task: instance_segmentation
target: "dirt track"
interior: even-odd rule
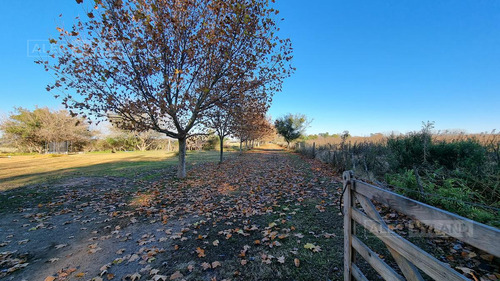
[[[337,216],[336,204],[332,201],[337,197],[338,185],[332,177],[328,183],[331,194],[326,192],[324,179],[320,181],[319,169],[309,171],[300,165],[307,165],[297,157],[292,157],[276,147],[267,147],[228,160],[221,165],[210,163],[196,165],[189,173],[187,180],[177,181],[169,177],[153,183],[106,177],[83,177],[64,180],[48,188],[54,195],[50,203],[35,205],[32,199],[26,208],[11,211],[0,218],[0,241],[3,254],[2,276],[7,280],[44,280],[48,275],[63,280],[90,280],[95,277],[118,280],[136,274],[143,276],[140,280],[169,278],[178,271],[188,280],[235,278],[237,280],[246,280],[254,276],[255,280],[269,278],[275,275],[277,266],[280,279],[286,279],[298,269],[292,264],[295,257],[300,258],[303,264],[301,270],[307,270],[307,255],[313,259],[323,254],[315,254],[301,247],[301,239],[281,239],[282,248],[273,247],[265,233],[273,229],[284,232],[284,237],[293,237],[290,229],[297,229],[297,237],[308,236],[321,241],[324,233],[333,232],[329,238],[330,245],[322,245],[327,249],[332,246],[341,247],[341,217]],[[300,202],[314,200],[313,212],[324,214],[324,208],[330,208],[335,214],[337,228],[311,231],[292,222],[292,218],[300,208]],[[248,265],[242,267],[239,248],[252,243],[252,249],[248,251]],[[290,222],[282,221],[275,215],[287,213],[281,203],[298,208],[287,216]],[[333,264],[338,269],[331,275],[340,277],[341,258],[336,253],[327,267]],[[218,269],[203,269],[207,262],[211,265],[214,261],[223,263]],[[208,256],[200,258],[196,249],[203,249]],[[284,266],[277,260],[278,254],[288,261]],[[262,249],[253,244],[254,239],[262,240]],[[220,241],[220,247],[211,245],[214,240]],[[305,253],[303,258],[295,249],[300,249]],[[4,271],[18,269],[11,274]],[[235,271],[241,272],[239,276],[233,276]],[[268,257],[264,259],[262,253],[267,253]],[[241,229],[246,229],[242,236]]]

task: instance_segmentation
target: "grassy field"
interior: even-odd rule
[[[316,160],[287,152],[271,144],[241,154],[228,153],[226,161],[217,165],[218,152],[192,152],[187,155],[188,175],[183,181],[175,178],[177,159],[174,153],[150,152],[93,153],[82,155],[49,156],[30,155],[0,158],[0,177],[3,185],[11,190],[0,193],[0,280],[43,280],[47,277],[57,280],[84,280],[103,275],[103,267],[109,280],[130,280],[131,274],[150,275],[153,280],[176,280],[181,274],[185,280],[343,280],[343,215],[338,211],[342,186],[332,168]],[[486,255],[464,245],[439,237],[433,241],[410,237],[409,219],[381,206],[380,215],[402,235],[454,268],[472,268],[479,277],[498,272],[498,264]],[[359,228],[358,236],[392,266],[397,267],[382,243],[369,233]],[[360,262],[360,268],[373,280],[379,280],[375,271],[366,263]],[[474,252],[475,259],[463,259],[463,253]],[[450,250],[459,247],[464,250]]]
[[[84,176],[117,176],[130,178],[140,176],[141,179],[153,179],[161,175],[164,170],[177,165],[177,157],[174,152],[158,151],[151,151],[141,152],[138,151],[134,152],[100,153],[91,153],[71,155],[23,155],[7,157],[8,156],[0,157],[0,192],[30,184],[44,182],[65,177]],[[219,151],[188,152],[186,161],[189,166],[200,162],[214,162],[218,160],[219,155]]]

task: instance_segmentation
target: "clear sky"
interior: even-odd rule
[[[285,82],[283,91],[275,96],[270,112],[274,118],[286,113],[303,113],[314,119],[307,133],[327,132],[334,133],[348,130],[355,135],[395,131],[404,132],[420,129],[422,121],[436,121],[436,129],[463,129],[469,132],[479,132],[500,129],[500,1],[496,0],[407,0],[360,1],[356,0],[277,0],[277,6],[285,20],[280,23],[282,35],[291,38],[294,46],[294,65],[298,71]],[[36,105],[61,108],[60,104],[44,87],[52,78],[33,62],[35,58],[30,56],[30,51],[39,40],[45,40],[56,33],[55,28],[60,23],[70,24],[76,15],[84,10],[72,0],[25,0],[21,1],[9,1],[9,13],[3,13],[0,19],[0,31],[2,35],[0,74],[0,114],[6,115],[16,106],[32,108]]]

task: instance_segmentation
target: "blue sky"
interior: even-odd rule
[[[500,128],[500,1],[494,0],[429,1],[425,0],[403,1],[399,0],[367,1],[347,0],[342,1],[330,0],[326,1],[278,0],[277,6],[285,20],[280,23],[282,35],[291,38],[294,46],[294,65],[297,69],[296,73],[285,82],[283,91],[275,96],[270,112],[274,118],[286,113],[303,113],[314,119],[307,133],[329,132],[334,133],[348,130],[355,135],[367,135],[371,133],[396,131],[403,132],[419,129],[422,121],[436,121],[436,129],[463,129],[469,132],[482,132]],[[0,20],[2,62],[0,66],[0,114],[6,115],[15,105],[34,109],[34,105],[61,108],[60,103],[44,90],[51,78],[28,54],[35,41],[27,40],[45,40],[55,33],[55,27],[61,23],[69,25],[78,13],[83,13],[81,6],[70,0],[28,0],[8,2],[11,13],[4,13]]]

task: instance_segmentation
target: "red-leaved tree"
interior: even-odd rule
[[[70,29],[58,28],[59,36],[49,41],[59,46],[49,51],[50,59],[37,61],[56,76],[55,82],[47,87],[48,90],[58,89],[62,91],[63,102],[73,113],[91,117],[119,116],[117,125],[126,129],[158,131],[179,140],[179,156],[178,177],[185,177],[185,159],[186,139],[200,128],[211,109],[217,104],[222,105],[233,102],[235,96],[265,93],[270,96],[281,89],[283,79],[294,71],[290,63],[292,52],[290,40],[277,37],[276,12],[266,0],[95,0],[96,5],[87,15],[85,19],[76,18],[76,23]],[[233,86],[246,87],[245,91],[226,91]]]

